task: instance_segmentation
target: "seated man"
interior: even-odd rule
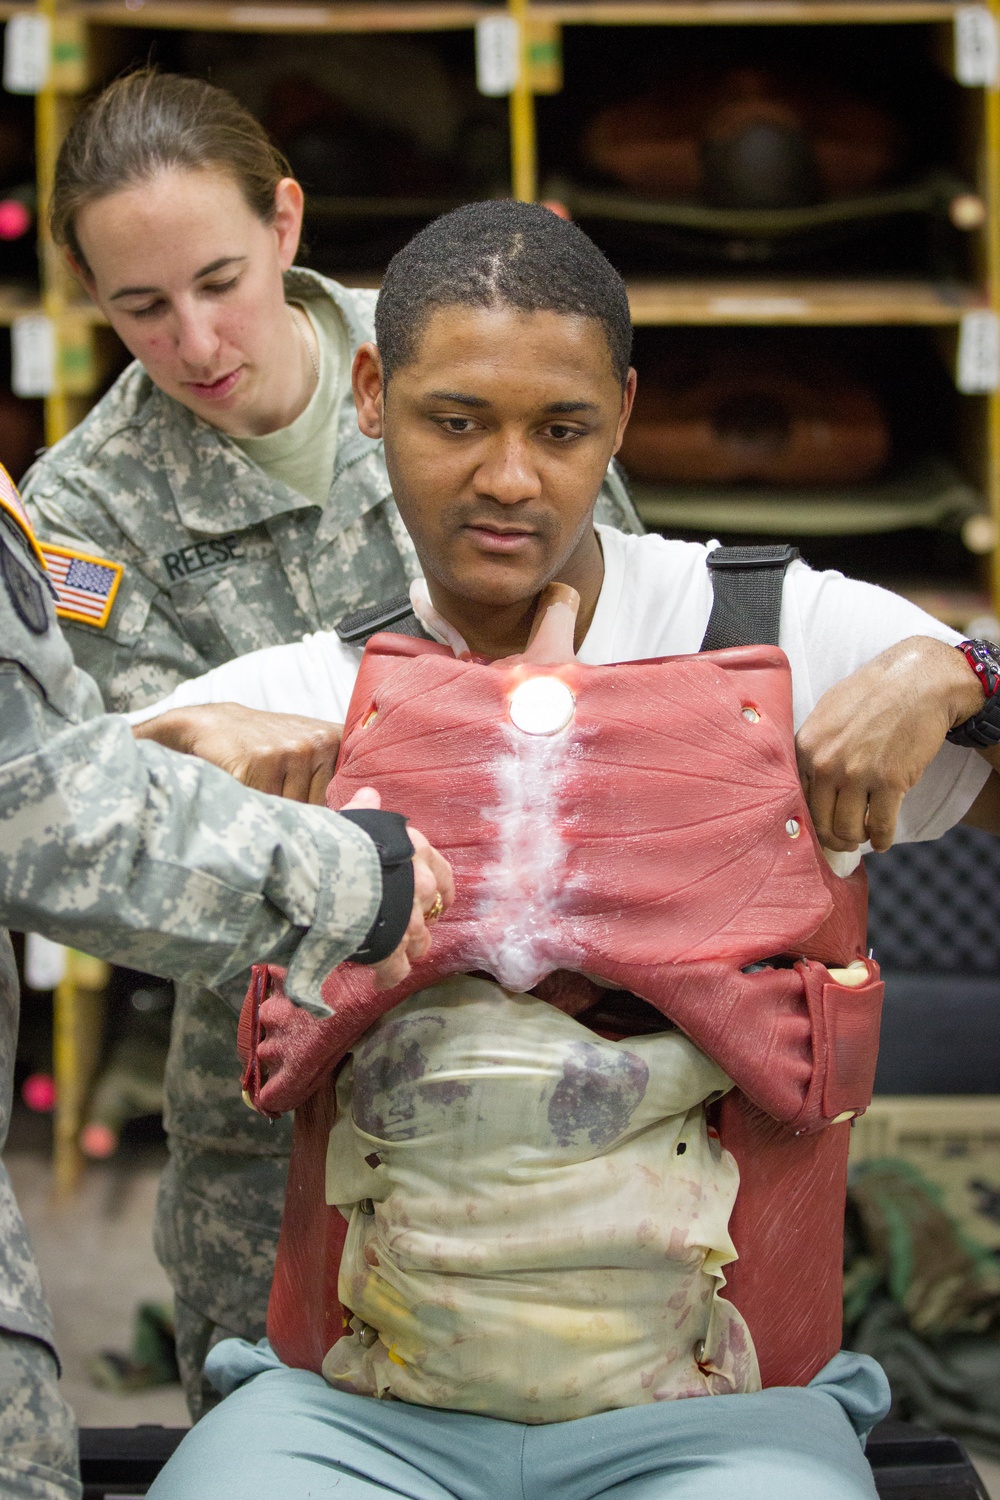
[[[453,1365],[434,1387],[380,1332],[398,1322],[398,1308],[376,1305],[378,1251],[351,1219],[359,1255],[342,1272],[343,1301],[363,1303],[358,1339],[335,1341],[320,1374],[283,1365],[268,1348],[227,1341],[211,1353],[208,1369],[229,1397],[192,1432],[150,1492],[153,1497],[307,1495],[329,1485],[338,1495],[672,1497],[793,1495],[828,1500],[875,1495],[857,1440],[888,1408],[882,1372],[865,1356],[838,1355],[805,1386],[762,1389],[757,1362],[738,1315],[720,1294],[721,1268],[734,1257],[727,1221],[738,1187],[733,1159],[714,1138],[704,1107],[730,1086],[727,1074],[678,1030],[631,1038],[624,1053],[535,998],[479,978],[451,981],[414,996],[364,1034],[337,1080],[339,1110],[328,1159],[328,1196],[371,1218],[373,1205],[354,1190],[385,1141],[408,1159],[413,1204],[437,1191],[442,1240],[433,1269],[452,1297],[435,1353]],[[594,529],[592,510],[608,460],[621,440],[634,392],[627,299],[621,281],[581,232],[537,207],[497,203],[464,208],[424,230],[391,264],[376,311],[377,345],[360,349],[353,374],[362,431],[383,437],[395,495],[425,570],[415,598],[425,631],[461,653],[494,660],[525,651],[540,593],[556,579],[580,596],[574,643],[579,662],[596,665],[698,652],[713,604],[705,547]],[[976,720],[988,742],[992,711],[956,635],[892,594],[792,563],[779,619],[814,818],[825,844],[840,850],[937,836],[965,815],[999,831],[996,765],[1000,755],[943,743],[949,730]],[[212,702],[343,719],[358,670],[361,649],[318,634],[226,665],[177,691],[139,731],[191,752],[212,754],[228,710],[207,717],[194,706]],[[539,1192],[536,1274],[504,1269],[505,1193],[528,1154],[576,1149],[576,1219],[558,1193]],[[594,1121],[587,1146],[553,1106],[550,1082],[559,1071],[581,1098],[598,1078],[621,1073],[622,1119]],[[650,1351],[651,1379],[616,1369],[606,1330],[663,1331],[665,1307],[685,1331],[694,1306],[707,1332],[694,1348],[686,1332]],[[483,1274],[504,1282],[512,1313],[477,1366],[465,1358],[481,1332]],[[630,1176],[648,1174],[649,1196],[618,1193],[612,1218],[599,1210],[623,1151]],[[463,1224],[485,1214],[491,1264],[460,1263]],[[450,1056],[474,1060],[472,1090],[439,1067]],[[375,1218],[381,1241],[392,1245],[406,1233],[405,1203],[395,1223]],[[562,1299],[561,1327],[531,1318],[542,1282],[550,1315]],[[414,1053],[393,1046],[403,1020],[424,1028]],[[512,1205],[508,1229],[524,1243],[523,1197]],[[992,694],[997,679],[987,656],[981,677]]]

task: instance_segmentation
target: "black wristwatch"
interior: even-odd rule
[[[377,809],[350,809],[339,814],[360,827],[374,842],[380,859],[382,879],[382,899],[377,916],[361,946],[345,961],[362,965],[375,965],[391,955],[402,940],[412,913],[414,889],[414,878],[412,860],[414,849],[406,830],[406,818],[398,813]]]
[[[979,679],[986,696],[984,706],[977,714],[948,732],[947,739],[957,745],[969,748],[991,747],[1000,744],[1000,647],[988,641],[976,639],[963,641],[958,647]]]

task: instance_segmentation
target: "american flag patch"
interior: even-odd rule
[[[57,594],[56,612],[59,617],[84,622],[99,628],[106,626],[123,570],[121,564],[42,541],[39,545],[53,586]]]
[[[32,528],[31,523],[16,486],[4,466],[0,463],[0,510],[4,511],[13,519],[25,536],[42,565],[46,565]]]

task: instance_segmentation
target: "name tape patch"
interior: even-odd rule
[[[241,558],[245,555],[238,536],[233,533],[221,538],[195,543],[164,554],[161,560],[169,582],[182,581]]]
[[[56,613],[61,617],[103,628],[107,624],[123,570],[122,564],[43,541],[39,544],[56,596]]]

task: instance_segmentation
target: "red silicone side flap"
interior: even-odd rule
[[[805,962],[795,966],[803,977],[811,1025],[813,1052],[813,1070],[806,1101],[798,1116],[790,1123],[798,1135],[821,1130],[846,1113],[863,1114],[871,1100],[878,1050],[883,989],[877,964],[867,959],[868,982],[858,987],[847,987],[831,979],[828,968],[817,962]]]
[[[250,984],[240,1012],[237,1036],[237,1050],[244,1067],[241,1083],[244,1095],[254,1109],[261,1113],[269,1113],[261,1107],[260,1096],[263,1080],[259,1057],[259,1049],[262,1033],[260,1019],[260,1007],[269,992],[273,975],[270,965],[255,965],[252,970]],[[285,970],[274,970],[274,975],[283,978]]]
[[[823,1004],[826,1025],[827,1063],[823,1095],[823,1111],[827,1119],[831,1120],[846,1112],[863,1113],[871,1101],[878,1053],[880,1022],[884,988],[874,964],[869,966],[876,971],[869,983],[859,988],[849,989],[833,983],[824,985]]]
[[[262,976],[266,976],[267,965],[254,965],[251,971],[251,977],[239,1017],[237,1036],[237,1051],[241,1062],[245,1067],[251,1061],[257,1039],[256,1028],[260,999],[259,988]]]

